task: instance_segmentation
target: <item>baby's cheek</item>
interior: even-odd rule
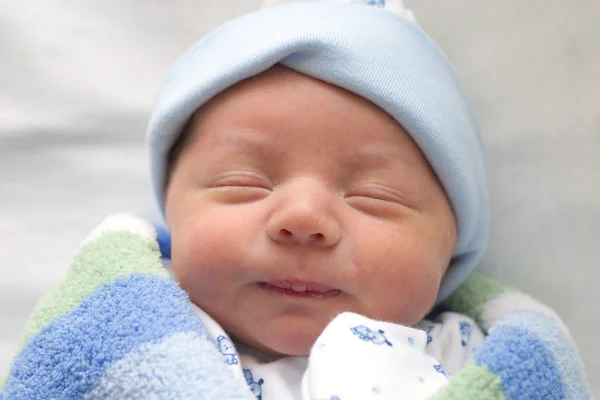
[[[221,287],[223,278],[219,266],[221,263],[218,254],[223,253],[214,247],[209,236],[191,232],[186,234],[181,235],[178,242],[173,244],[172,256],[173,260],[173,267],[176,278],[184,289],[189,293],[192,298],[202,296],[215,296],[219,291],[219,287]]]
[[[410,325],[419,321],[430,309],[434,305],[443,271],[439,265],[439,257],[431,253],[426,245],[417,239],[407,236],[392,244],[381,253],[388,256],[380,258],[378,263],[363,271],[363,282],[368,282],[365,286],[369,311],[373,314],[375,318]]]
[[[224,290],[224,285],[220,282],[220,278],[217,270],[210,264],[201,264],[195,263],[185,265],[186,270],[177,279],[181,286],[188,294],[192,302],[206,311],[212,310],[214,303],[220,303],[226,290]]]
[[[388,279],[383,279],[379,281],[379,290],[373,294],[375,301],[373,302],[375,309],[379,309],[383,315],[379,318],[388,321],[409,325],[414,324],[423,318],[433,305],[437,296],[438,284],[437,279],[433,277],[428,277],[424,275],[411,273],[403,268],[402,272],[387,275]]]

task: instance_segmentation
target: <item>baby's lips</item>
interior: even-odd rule
[[[290,289],[296,292],[312,292],[323,293],[331,291],[335,289],[326,285],[315,282],[299,280],[295,279],[285,279],[283,280],[277,279],[275,280],[270,280],[264,283],[271,286],[282,289]]]
[[[295,297],[309,297],[313,298],[332,297],[339,295],[341,291],[320,283],[293,279],[274,279],[266,282],[262,282],[263,287],[270,290]]]

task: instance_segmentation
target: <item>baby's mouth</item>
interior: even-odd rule
[[[307,297],[314,298],[333,297],[339,295],[341,291],[319,283],[296,280],[271,280],[267,282],[261,282],[260,284],[263,288],[273,292],[295,297]]]

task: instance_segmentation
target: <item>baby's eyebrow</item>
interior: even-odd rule
[[[379,143],[363,143],[355,149],[346,149],[339,160],[348,168],[352,168],[356,170],[363,169],[413,168],[418,164],[416,156],[405,149],[390,148]],[[223,134],[215,143],[219,150],[228,151],[245,155],[256,155],[266,160],[276,158],[288,157],[290,150],[277,147],[277,138],[252,130],[244,130]]]
[[[416,166],[417,162],[414,156],[408,152],[383,146],[378,144],[371,145],[365,144],[367,145],[361,146],[356,152],[347,154],[347,161],[350,166],[357,169],[361,168],[376,169],[384,169],[394,167],[414,168]]]
[[[273,138],[269,138],[251,131],[249,132],[240,132],[224,133],[215,143],[216,147],[227,151],[240,152],[244,154],[257,154],[265,157],[278,152],[277,146],[273,146],[274,142]]]

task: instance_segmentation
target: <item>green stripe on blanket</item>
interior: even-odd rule
[[[23,344],[38,333],[43,327],[67,313],[83,299],[96,289],[117,279],[136,273],[150,273],[165,277],[170,276],[164,268],[160,260],[160,253],[156,241],[127,231],[113,231],[104,233],[96,239],[83,245],[75,257],[73,264],[66,277],[59,287],[40,302],[26,328]],[[94,268],[88,267],[94,264]]]
[[[482,322],[481,318],[483,310],[489,300],[496,298],[502,294],[518,290],[513,287],[475,273],[471,273],[463,282],[459,287],[445,303],[446,306],[455,312],[467,315],[473,319],[481,326]]]
[[[491,372],[487,367],[476,365],[474,361],[469,361],[454,379],[452,383],[441,388],[439,392],[427,400],[478,400],[482,399],[491,400],[507,400],[500,386],[500,377]]]

